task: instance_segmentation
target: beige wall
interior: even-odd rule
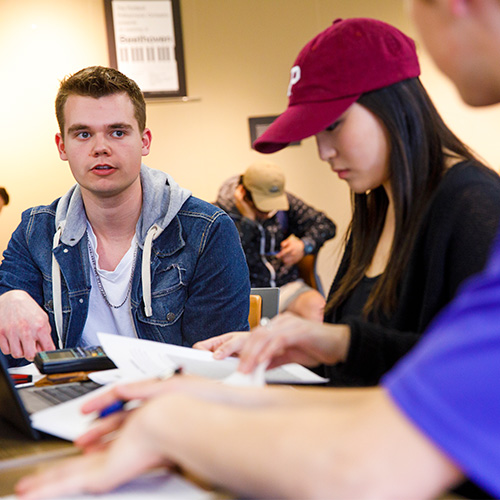
[[[401,0],[181,0],[188,94],[200,100],[185,103],[148,101],[148,125],[153,131],[153,151],[145,161],[149,166],[167,171],[182,185],[191,189],[195,195],[210,201],[215,199],[218,185],[229,176],[239,172],[260,156],[250,148],[247,117],[278,114],[285,108],[288,73],[298,52],[305,43],[337,17],[371,16],[389,22],[415,37]],[[0,150],[0,184],[6,187],[11,195],[11,204],[0,214],[0,252],[5,248],[11,233],[19,222],[21,211],[30,206],[48,203],[65,192],[73,183],[67,164],[59,160],[53,138],[56,131],[53,103],[60,78],[89,65],[108,65],[103,0],[0,0],[0,93],[1,97]],[[271,157],[287,169],[288,189],[329,214],[338,224],[342,234],[350,217],[348,190],[317,158],[314,141],[308,138],[298,147],[291,147]],[[499,109],[473,110],[461,105],[452,86],[442,78],[422,53],[423,80],[446,119],[455,131],[495,166],[500,165],[500,148],[495,144],[500,113]],[[329,285],[337,259],[339,237],[320,253],[320,272],[325,286]]]

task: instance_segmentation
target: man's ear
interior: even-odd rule
[[[145,128],[142,134],[142,156],[146,156],[149,154],[152,140],[152,134],[150,130],[151,129]]]
[[[55,136],[55,140],[59,153],[60,158],[65,161],[67,160],[67,156],[66,154],[64,141],[61,133],[57,133]]]
[[[462,17],[469,13],[470,7],[470,0],[444,0],[448,4],[447,6],[451,14],[456,17]]]
[[[246,195],[246,191],[243,185],[242,184],[238,184],[235,189],[240,195],[242,197],[244,197]]]

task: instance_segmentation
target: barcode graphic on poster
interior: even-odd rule
[[[158,61],[160,62],[171,61],[173,48],[166,45],[164,46],[158,46],[154,47],[150,46],[136,47],[120,47],[118,54],[118,58],[120,62],[153,62]]]

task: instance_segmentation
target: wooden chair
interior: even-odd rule
[[[323,288],[319,277],[316,272],[316,266],[317,254],[310,254],[304,256],[297,264],[299,270],[300,276],[304,281],[308,285],[317,290],[324,296]]]
[[[262,299],[260,295],[250,295],[250,304],[248,320],[251,329],[259,325],[261,319],[262,311]]]

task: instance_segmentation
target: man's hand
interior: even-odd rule
[[[304,249],[304,242],[296,236],[292,234],[281,243],[281,251],[275,257],[280,258],[285,265],[289,266],[293,265],[297,263],[303,258],[305,254]]]
[[[15,358],[24,358],[33,361],[36,352],[55,349],[51,336],[51,329],[47,314],[42,309],[27,292],[20,290],[13,290],[0,295],[0,349],[5,355],[10,354]]]
[[[58,462],[50,468],[46,468],[33,475],[23,478],[16,486],[16,492],[19,498],[34,500],[53,498],[65,495],[72,495],[85,492],[96,494],[108,491],[129,481],[147,471],[160,467],[168,467],[172,464],[165,458],[164,451],[168,451],[168,446],[163,446],[162,425],[158,426],[158,419],[161,414],[153,403],[151,408],[147,405],[131,415],[125,422],[118,437],[105,448],[67,460]]]

